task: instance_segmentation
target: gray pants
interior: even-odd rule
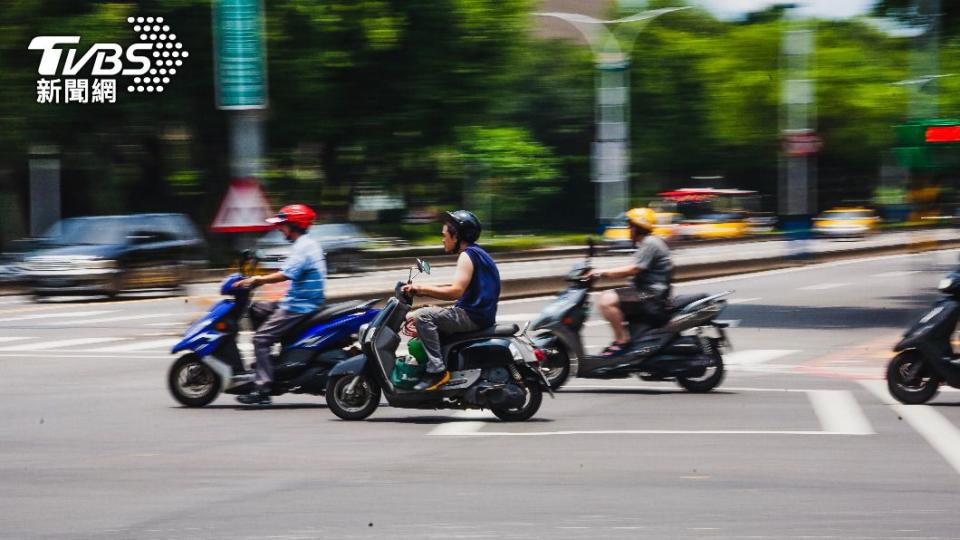
[[[472,321],[463,309],[455,307],[449,308],[430,307],[417,310],[414,315],[416,328],[428,358],[427,373],[439,373],[445,371],[446,367],[443,360],[439,333],[447,334],[460,333],[480,330],[481,328]]]
[[[250,308],[257,313],[250,316],[261,318],[269,314],[269,316],[256,331],[253,340],[256,361],[257,385],[262,389],[267,390],[273,380],[273,366],[270,355],[273,344],[279,342],[284,334],[300,322],[314,314],[314,312],[302,313],[291,313],[279,308],[279,302],[257,302]]]

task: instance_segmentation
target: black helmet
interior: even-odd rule
[[[473,213],[466,210],[458,210],[451,212],[445,212],[443,216],[443,221],[452,226],[459,241],[465,241],[468,243],[475,243],[479,238],[482,231],[482,227],[480,221]]]

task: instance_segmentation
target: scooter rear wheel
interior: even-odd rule
[[[364,375],[341,375],[328,380],[325,398],[328,406],[335,415],[344,420],[361,420],[367,418],[378,408],[381,397],[381,389],[375,381]],[[355,377],[360,379],[353,384]]]
[[[201,407],[209,404],[215,400],[219,394],[222,382],[221,377],[207,365],[203,363],[198,355],[189,352],[177,359],[171,367],[168,376],[168,387],[175,400],[186,407]]]
[[[528,381],[525,386],[527,394],[524,404],[518,408],[511,409],[495,408],[491,409],[494,414],[501,420],[515,422],[528,420],[536,414],[541,406],[543,395],[543,391],[536,382]]]
[[[888,389],[892,396],[902,403],[907,404],[922,404],[932,399],[939,389],[940,380],[931,371],[919,353],[914,350],[908,350],[900,353],[889,363],[887,370],[887,377]]]
[[[713,350],[713,362],[706,369],[704,374],[699,377],[677,377],[677,383],[689,392],[698,393],[705,393],[712,390],[721,383],[725,375],[725,370],[722,355],[719,351]]]

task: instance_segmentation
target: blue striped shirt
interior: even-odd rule
[[[280,271],[291,280],[290,287],[280,303],[280,308],[290,313],[306,313],[316,310],[324,301],[324,284],[326,273],[326,265],[323,250],[308,234],[302,234],[293,244],[292,251]]]

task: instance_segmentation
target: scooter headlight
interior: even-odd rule
[[[943,292],[948,292],[953,286],[953,280],[949,278],[944,278],[939,282],[938,289]]]

